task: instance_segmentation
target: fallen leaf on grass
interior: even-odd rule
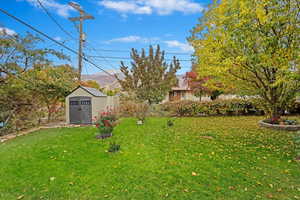
[[[215,139],[211,136],[200,136],[200,138],[207,139],[211,139],[209,140]]]
[[[230,191],[231,190],[235,190],[235,187],[233,186],[229,186]]]

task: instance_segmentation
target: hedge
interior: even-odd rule
[[[243,99],[230,99],[226,100],[220,100],[200,102],[201,101],[185,101],[167,102],[162,105],[162,110],[170,112],[174,116],[194,116],[217,115],[260,115],[264,114],[263,110],[254,104],[256,103],[250,99],[247,100]]]

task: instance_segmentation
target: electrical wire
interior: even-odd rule
[[[45,33],[37,29],[28,23],[13,15],[9,13],[5,10],[1,8],[0,7],[0,12],[1,12],[15,20],[20,23],[26,26],[34,31],[50,40],[55,43],[63,47],[73,53],[77,55],[78,54],[77,51],[74,50],[60,42],[54,39]],[[100,67],[93,62],[91,61],[83,55],[81,55],[83,59],[84,60],[89,63],[95,67],[99,69],[110,76],[114,77],[115,79],[115,76]]]
[[[94,57],[99,57],[101,58],[109,65],[114,69],[117,69],[106,59],[126,59],[128,60],[132,58],[109,57],[99,54],[98,51],[117,52],[129,52],[126,50],[119,50],[101,49],[97,49],[93,47],[91,43],[86,41],[86,43],[90,45],[93,51],[97,52],[99,55],[93,56],[90,55],[88,56],[90,59]],[[77,41],[69,32],[65,30],[51,14],[47,9],[42,3],[40,0],[37,0],[37,1],[42,9],[43,9],[48,16],[63,32],[71,38],[76,41]],[[179,55],[191,55],[187,53],[170,52],[166,52],[166,54]],[[179,59],[179,61],[185,62],[190,61],[192,60],[188,59]],[[172,61],[174,59],[165,59],[168,61]],[[77,29],[76,29],[77,31],[79,30]],[[74,24],[76,25],[75,22]]]
[[[119,57],[109,56],[105,56],[105,58],[112,59],[119,59],[130,60],[133,58],[127,57]],[[98,57],[103,58],[103,56],[93,55],[89,55],[89,57],[93,58],[97,58]],[[191,59],[175,59],[177,60],[186,62],[184,61],[191,61]],[[164,59],[167,61],[173,61],[173,59]]]
[[[123,52],[130,53],[130,51],[128,50],[120,50],[106,49],[95,49],[96,51],[111,52],[121,52],[119,53]],[[165,54],[172,55],[192,55],[189,53],[171,52],[165,52]]]
[[[75,41],[77,41],[77,39],[73,37],[70,33],[63,28],[58,22],[51,14],[47,9],[42,3],[40,0],[37,0],[39,4],[48,16],[62,31],[72,39]],[[106,58],[100,55],[98,56],[100,56],[114,69],[116,68],[113,66],[112,65],[107,59],[106,61]],[[76,26],[75,21],[74,23],[73,21],[75,28]],[[76,28],[77,32],[79,33],[78,29]],[[95,51],[94,47],[93,50]],[[86,43],[88,43],[87,41]],[[88,55],[87,57],[89,57]],[[91,59],[90,57],[89,59]]]
[[[37,1],[40,6],[48,16],[61,30],[62,31],[67,35],[74,40],[76,40],[75,37],[63,28],[58,22],[50,13],[47,9],[42,3],[40,0],[37,0]]]

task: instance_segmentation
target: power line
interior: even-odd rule
[[[77,55],[78,53],[74,50],[60,42],[56,40],[39,30],[24,21],[13,15],[4,10],[5,9],[0,8],[0,12],[1,12],[17,21],[22,24],[26,26],[34,31],[50,40],[55,43],[63,47],[73,53]],[[114,77],[115,79],[115,76],[98,66],[94,63],[88,59],[83,55],[81,55],[84,60],[92,65],[97,68],[104,72],[110,76]]]
[[[47,9],[45,6],[43,6],[42,2],[39,0],[37,0],[39,4],[45,12],[54,23],[67,35],[73,40],[76,41],[78,40],[74,37],[59,24],[59,23],[51,14]],[[105,60],[108,64],[112,66],[106,59]],[[74,23],[75,27],[76,27],[76,26],[75,21],[71,21]],[[78,29],[76,28],[77,32],[79,33]],[[92,49],[96,51],[94,48]],[[115,67],[111,67],[114,68],[115,70]]]
[[[117,69],[112,65],[113,64],[109,62],[105,57],[100,54],[99,56],[101,59],[102,57],[104,61],[114,69],[118,70],[120,69]],[[90,42],[87,41],[85,42],[91,46],[91,48],[88,48],[88,49],[96,51],[95,49]]]
[[[47,9],[42,3],[40,0],[37,0],[37,1],[42,9],[43,9],[48,16],[61,30],[62,31],[67,35],[74,40],[76,40],[74,36],[73,38],[73,35],[72,35],[61,26],[58,22],[51,14]]]
[[[128,57],[121,57],[107,56],[104,57],[104,56],[93,55],[89,55],[89,57],[94,58],[98,58],[98,57],[102,58],[113,59],[118,59],[123,60],[121,59],[128,60],[132,60],[132,58]],[[191,61],[191,59],[177,59],[175,60],[184,61]],[[164,59],[168,61],[173,61],[173,59]]]
[[[107,57],[100,54],[99,53],[98,51],[111,52],[124,52],[128,53],[128,51],[126,50],[121,50],[103,49],[97,49],[92,46],[91,43],[90,43],[86,41],[86,43],[90,45],[94,51],[98,53],[97,57],[103,58],[105,62],[113,68],[115,69],[115,67],[106,59],[120,59],[117,57]],[[52,21],[67,35],[74,40],[77,41],[69,32],[65,30],[51,14],[47,9],[42,3],[40,0],[37,0],[37,1],[42,8]],[[187,53],[172,52],[166,52],[166,54],[173,55],[191,55]],[[179,59],[179,61],[191,61],[189,60]],[[132,59],[130,58],[121,58],[124,59]],[[171,59],[165,59],[171,61],[173,60]],[[91,58],[96,56],[89,56]],[[76,29],[77,31],[79,30],[77,29]]]
[[[106,49],[96,49],[96,51],[111,52],[121,52],[119,53],[124,52],[129,53],[127,52],[131,53],[130,52],[129,50],[120,50]],[[165,52],[165,54],[172,55],[192,55],[189,53],[175,52]]]

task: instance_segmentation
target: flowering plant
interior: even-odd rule
[[[103,134],[112,133],[113,129],[117,124],[117,117],[114,111],[112,110],[108,110],[110,111],[102,112],[100,113],[98,118],[95,123],[95,125],[98,129],[100,134]]]

